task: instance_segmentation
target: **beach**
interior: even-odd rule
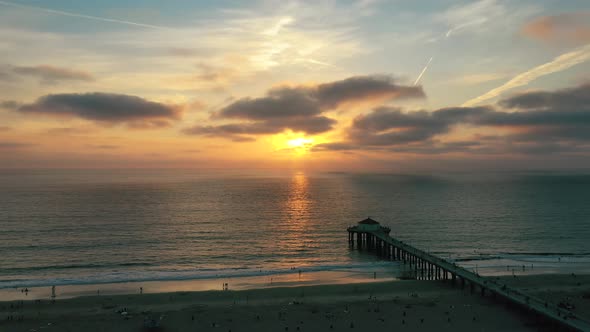
[[[436,331],[535,331],[547,324],[531,314],[489,296],[483,297],[478,292],[470,293],[469,288],[462,289],[447,282],[435,281],[396,280],[383,282],[267,288],[242,290],[156,293],[87,296],[57,300],[53,304],[50,299],[4,302],[0,302],[0,331],[146,331],[145,326],[159,326],[152,331],[328,331],[373,330]],[[573,312],[586,319],[590,319],[590,275],[538,275],[534,276],[501,277],[504,283],[555,303],[566,302],[573,306]]]

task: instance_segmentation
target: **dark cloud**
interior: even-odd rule
[[[500,111],[490,112],[471,119],[463,119],[462,122],[471,122],[478,125],[501,127],[539,127],[574,126],[578,124],[586,125],[590,120],[590,112],[583,110],[567,110],[550,109],[546,110],[539,110],[523,112],[504,112]]]
[[[357,76],[343,80],[311,86],[282,87],[269,90],[266,96],[258,98],[243,98],[235,101],[219,110],[212,116],[212,120],[220,120],[235,119],[245,121],[241,123],[210,126],[196,126],[183,131],[188,134],[227,137],[235,140],[236,135],[250,135],[273,134],[288,130],[313,134],[317,134],[331,130],[336,121],[322,114],[333,110],[344,104],[365,102],[371,100],[414,98],[425,98],[421,87],[399,85],[391,78],[387,76]]]
[[[590,146],[590,84],[584,84],[577,87],[550,92],[545,91],[524,93],[510,97],[499,102],[500,109],[489,106],[468,108],[462,107],[441,109],[430,112],[423,111],[403,112],[398,108],[386,107],[377,108],[368,114],[357,117],[346,131],[348,141],[331,143],[316,146],[315,151],[326,151],[374,150],[426,154],[455,152],[476,153],[484,154],[510,152],[534,154],[553,153],[568,153],[578,151],[588,151]],[[442,142],[439,138],[450,133],[454,126],[463,125],[485,129],[502,129],[508,133],[501,135],[475,135],[472,140],[456,142]]]
[[[28,143],[19,142],[7,141],[4,142],[0,141],[0,149],[14,149],[27,148],[33,146],[34,146],[34,144]]]
[[[445,134],[449,132],[452,126],[491,111],[488,107],[466,108],[448,108],[430,112],[422,111],[403,113],[399,108],[381,107],[366,115],[360,116],[354,119],[352,126],[348,132],[348,136],[352,141],[362,145],[396,145],[429,140],[438,135]]]
[[[40,79],[44,83],[54,83],[60,81],[93,81],[94,77],[90,73],[83,71],[47,65],[40,65],[38,66],[16,66],[12,68],[13,72],[19,75],[33,76]]]
[[[89,128],[67,127],[59,127],[57,128],[50,128],[46,130],[46,134],[66,135],[87,134],[91,131],[93,130]]]
[[[282,88],[280,89],[274,89],[269,92],[266,97],[251,99],[253,98],[246,98],[240,99],[221,109],[216,115],[217,118],[235,118],[249,120],[262,120],[282,118],[303,117],[314,116],[320,114],[322,110],[317,100],[311,97],[306,90],[297,88]]]
[[[244,98],[237,101],[220,110],[216,116],[223,118],[236,118],[252,120],[265,120],[271,118],[284,118],[298,116],[308,116],[317,115],[323,112],[334,109],[343,104],[354,102],[362,102],[377,98],[397,99],[408,98],[425,98],[421,87],[397,85],[389,76],[357,76],[342,80],[323,84],[312,87],[284,87],[271,89],[264,98]]]
[[[268,132],[263,131],[259,128],[254,128],[255,125],[249,124],[226,124],[228,125],[210,126],[196,126],[188,128],[182,130],[183,133],[189,135],[196,135],[226,138],[236,142],[242,142],[255,141],[255,137],[245,136],[243,135],[258,134],[268,134]]]
[[[515,112],[497,111],[491,112],[471,121],[474,125],[510,128],[516,130],[511,136],[512,140],[532,142],[537,141],[559,141],[572,143],[578,141],[590,142],[590,84],[584,84],[577,87],[549,92],[543,91],[523,93],[502,100],[498,104]]]
[[[571,110],[590,111],[590,82],[579,86],[551,92],[543,91],[530,92],[518,94],[503,100],[498,103],[505,108],[514,108],[522,110],[542,110],[546,109],[563,110]]]
[[[133,128],[155,128],[169,126],[173,120],[179,119],[182,113],[183,107],[176,105],[168,105],[143,99],[135,96],[94,92],[96,93],[72,94],[59,94],[47,95],[39,98],[33,103],[20,106],[17,110],[22,113],[29,114],[40,114],[56,116],[77,117],[110,125],[120,123],[124,123]]]
[[[116,145],[108,145],[104,144],[102,145],[88,145],[88,147],[96,149],[101,149],[106,150],[117,149],[120,147]]]
[[[12,71],[12,66],[4,64],[0,64],[0,82],[12,82],[16,80],[17,78]]]
[[[10,100],[2,100],[4,101],[0,101],[0,108],[7,109],[17,109],[20,105],[20,103],[16,101]]]
[[[13,77],[12,75],[6,72],[0,70],[0,81],[11,81]]]
[[[184,134],[195,135],[199,135],[230,138],[235,141],[251,141],[255,139],[251,138],[245,139],[243,135],[265,135],[278,133],[288,129],[299,132],[305,132],[311,134],[321,133],[330,130],[336,122],[335,120],[321,116],[315,116],[308,118],[301,117],[291,118],[286,120],[280,119],[272,119],[267,121],[259,122],[220,125],[214,126],[196,126],[183,130]]]
[[[441,142],[437,140],[430,140],[432,141],[421,142],[417,144],[413,144],[397,146],[390,149],[391,152],[402,153],[425,154],[441,154],[461,152],[463,153],[467,152],[472,153],[490,153],[491,151],[481,143],[476,141],[463,141]]]
[[[420,86],[405,86],[397,84],[390,76],[357,76],[342,80],[318,85],[314,92],[322,108],[334,108],[344,103],[360,101],[375,98],[401,99],[408,98],[424,98],[425,94]]]

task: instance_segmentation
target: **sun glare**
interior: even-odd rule
[[[297,138],[289,140],[287,142],[288,147],[293,148],[305,148],[309,146],[313,143],[313,139],[306,138],[300,137],[301,138]]]

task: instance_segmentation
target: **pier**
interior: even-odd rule
[[[391,229],[368,217],[356,225],[348,228],[349,244],[355,247],[373,252],[385,259],[399,261],[408,266],[414,278],[422,280],[439,280],[448,281],[459,285],[463,288],[469,287],[472,292],[479,291],[482,296],[489,295],[499,298],[531,311],[567,329],[574,331],[590,331],[590,323],[582,319],[571,312],[554,304],[526,294],[500,283],[493,279],[482,277],[453,263],[407,244],[390,236]]]

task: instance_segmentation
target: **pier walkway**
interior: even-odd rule
[[[489,294],[495,297],[502,298],[509,302],[520,306],[536,313],[568,329],[575,331],[590,331],[590,323],[577,316],[568,310],[543,300],[523,293],[516,289],[507,286],[493,279],[482,277],[455,264],[409,245],[390,236],[390,229],[369,218],[368,218],[348,228],[350,245],[354,247],[355,243],[359,249],[367,249],[387,259],[401,261],[405,264],[409,264],[410,269],[416,279],[429,280],[450,280],[454,283],[459,282],[462,287],[469,286],[472,292],[476,287],[484,295]]]

